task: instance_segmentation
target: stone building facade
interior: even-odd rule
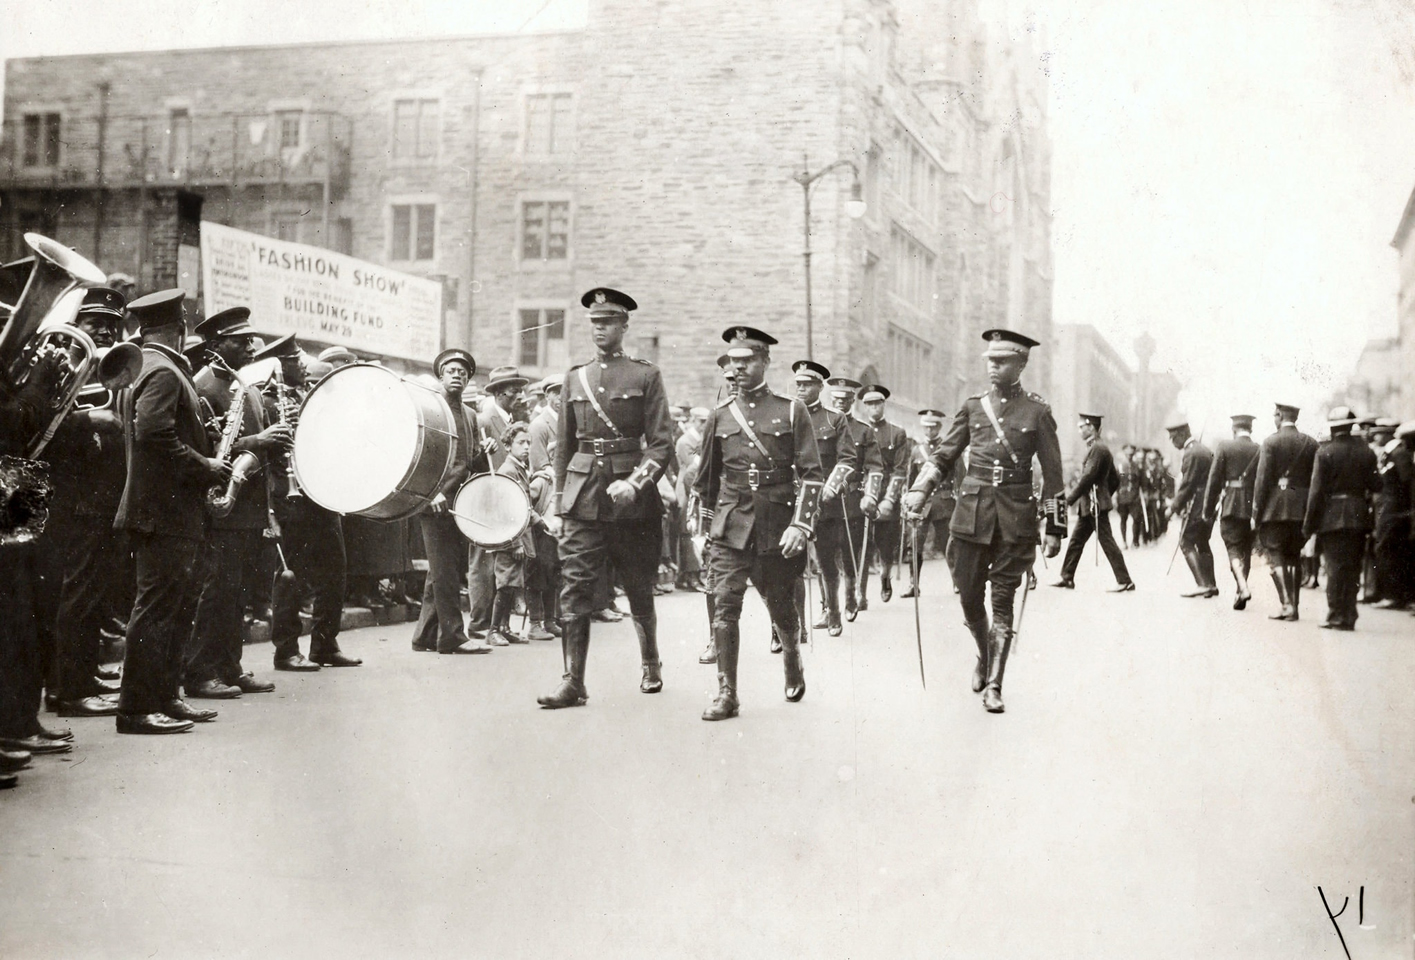
[[[0,150],[0,256],[18,256],[21,231],[38,228],[153,290],[179,280],[172,238],[191,235],[193,216],[332,249],[444,282],[444,342],[471,348],[484,368],[511,362],[536,375],[558,371],[590,348],[576,295],[593,284],[620,286],[639,300],[628,349],[662,364],[674,398],[701,403],[713,397],[719,329],[735,321],[760,326],[781,339],[773,380],[785,386],[790,361],[806,355],[803,195],[795,175],[848,161],[811,186],[812,354],[836,372],[889,384],[901,410],[927,405],[951,408],[982,384],[980,331],[1003,324],[1051,341],[1050,158],[1041,52],[1012,44],[983,26],[973,0],[798,0],[726,7],[712,0],[592,0],[584,29],[531,35],[193,50],[18,60],[7,64],[4,138]],[[1045,391],[1051,358],[1040,350],[1027,383]],[[856,177],[867,209],[859,220],[845,213]]]

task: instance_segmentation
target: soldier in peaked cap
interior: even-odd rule
[[[887,387],[877,384],[864,386],[859,401],[865,413],[864,421],[873,431],[880,455],[885,486],[878,503],[877,514],[869,540],[862,548],[866,558],[860,573],[859,609],[866,610],[871,552],[878,558],[881,579],[880,596],[884,603],[892,598],[892,567],[899,558],[901,527],[898,510],[908,477],[912,447],[905,429],[887,419],[885,401],[892,395]]]
[[[1305,541],[1302,531],[1313,467],[1318,445],[1316,440],[1296,429],[1299,408],[1286,404],[1276,404],[1274,422],[1278,429],[1261,443],[1254,490],[1253,519],[1259,545],[1268,564],[1281,605],[1280,612],[1269,618],[1290,621],[1299,620],[1302,551]]]
[[[1357,601],[1366,537],[1371,528],[1370,499],[1380,488],[1377,459],[1364,440],[1351,434],[1357,419],[1349,407],[1337,406],[1328,413],[1328,423],[1331,439],[1316,452],[1303,525],[1303,537],[1317,536],[1327,571],[1327,618],[1321,627],[1346,631],[1353,630],[1358,616]]]
[[[840,495],[845,521],[844,561],[841,565],[845,586],[844,614],[847,621],[854,622],[859,611],[858,568],[865,560],[866,519],[876,517],[879,502],[884,493],[884,466],[877,436],[872,427],[854,414],[853,409],[862,384],[850,378],[835,377],[827,380],[832,407],[845,415],[851,443],[857,448],[857,458],[862,468],[852,475],[839,477],[832,486],[843,484]],[[827,620],[817,626],[828,625]]]
[[[1234,610],[1244,610],[1251,596],[1248,580],[1255,534],[1252,523],[1253,494],[1260,447],[1250,438],[1255,417],[1245,414],[1231,416],[1233,437],[1217,444],[1203,500],[1203,511],[1206,521],[1211,525],[1218,516],[1221,537],[1225,545],[1236,587]]]
[[[824,480],[812,418],[804,403],[775,394],[765,382],[775,338],[755,328],[736,325],[723,332],[737,376],[738,394],[714,408],[704,429],[703,463],[695,486],[704,504],[712,505],[711,530],[715,605],[713,626],[720,690],[702,717],[713,722],[738,715],[737,677],[742,601],[749,579],[763,596],[782,647],[786,700],[797,703],[805,694],[806,686],[799,648],[800,631],[794,590],[805,569],[807,543],[813,535]]]
[[[1060,579],[1054,586],[1071,588],[1086,544],[1094,531],[1118,584],[1111,592],[1130,592],[1135,590],[1122,553],[1114,538],[1110,518],[1114,494],[1121,484],[1111,451],[1101,438],[1102,415],[1083,413],[1079,415],[1078,430],[1088,449],[1079,478],[1067,498],[1068,504],[1078,505],[1078,522],[1070,537],[1064,560]]]
[[[910,599],[918,594],[922,562],[931,529],[935,546],[945,557],[951,573],[953,560],[949,547],[949,526],[956,503],[956,487],[964,467],[963,458],[959,458],[951,476],[940,480],[926,504],[921,519],[926,526],[916,533],[913,544],[908,545],[911,555],[911,585],[901,596]],[[919,470],[941,446],[944,438],[943,428],[951,419],[941,410],[929,408],[918,411],[919,421],[924,430],[924,439],[914,446],[911,456],[910,485],[917,479]]]
[[[1167,427],[1171,443],[1181,451],[1180,483],[1170,504],[1170,515],[1175,516],[1184,515],[1180,536],[1180,548],[1196,581],[1197,590],[1180,594],[1185,597],[1211,598],[1218,595],[1211,547],[1212,521],[1204,518],[1203,499],[1214,458],[1213,452],[1192,436],[1188,422],[1176,422]]]
[[[638,305],[625,293],[599,286],[586,292],[580,302],[587,308],[597,355],[592,361],[571,368],[566,374],[555,461],[557,501],[552,510],[563,520],[561,613],[566,670],[559,688],[537,700],[546,709],[583,705],[587,699],[584,678],[596,584],[607,562],[612,562],[625,587],[640,648],[642,669],[641,692],[656,693],[663,689],[657,644],[654,592],[660,550],[662,501],[655,485],[672,457],[672,424],[660,371],[653,363],[626,356],[622,348],[630,314]]]
[[[1013,636],[1014,595],[1034,562],[1038,538],[1038,505],[1032,482],[1032,459],[1040,463],[1042,510],[1046,518],[1046,556],[1056,556],[1066,529],[1061,458],[1055,420],[1045,400],[1022,389],[1019,378],[1037,341],[1014,331],[995,329],[983,333],[991,390],[968,398],[941,445],[922,469],[904,502],[909,515],[917,518],[934,486],[952,471],[957,460],[969,450],[968,473],[963,479],[949,531],[955,543],[955,578],[966,625],[977,643],[978,659],[973,678],[973,691],[983,693],[984,708],[991,712],[1003,712],[1001,686]],[[992,624],[988,620],[986,586],[992,584]]]
[[[826,477],[821,496],[821,505],[815,526],[815,552],[821,580],[824,617],[822,624],[831,636],[839,636],[842,631],[838,589],[842,566],[847,572],[847,581],[853,594],[855,560],[846,537],[846,492],[852,481],[860,477],[883,472],[877,444],[858,445],[851,430],[849,415],[822,404],[821,395],[831,373],[822,365],[808,359],[793,364],[797,399],[804,404],[810,416],[822,469]]]

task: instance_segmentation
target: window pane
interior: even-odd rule
[[[57,166],[59,162],[60,138],[60,115],[56,113],[46,114],[45,149],[45,166]]]
[[[548,152],[555,153],[564,153],[570,149],[572,137],[572,98],[570,94],[558,94],[552,98],[552,114],[549,133]]]
[[[569,202],[552,202],[548,206],[548,222],[546,253],[546,259],[563,259],[567,258],[569,223]]]
[[[284,241],[299,242],[299,215],[287,215],[277,216],[274,221],[274,233],[276,238]]]
[[[412,156],[416,137],[416,102],[411,100],[399,100],[394,102],[393,141],[393,157],[398,158],[406,158]]]
[[[391,259],[396,260],[410,260],[411,220],[411,207],[406,205],[393,206]]]
[[[422,100],[418,121],[417,154],[418,158],[432,158],[436,156],[440,122],[440,106],[439,101],[432,99]]]
[[[543,243],[545,204],[536,202],[523,203],[522,226],[522,259],[541,259],[543,255]]]
[[[554,309],[545,311],[546,339],[551,340],[563,340],[565,336],[565,310]]]
[[[416,254],[414,259],[421,260],[431,260],[435,258],[435,228],[436,210],[435,205],[417,205],[416,210]]]
[[[300,146],[301,113],[293,111],[285,111],[278,114],[280,137],[280,149],[294,149]]]
[[[23,117],[23,166],[39,166],[39,146],[41,134],[41,117],[36,114],[28,114]]]
[[[519,364],[523,366],[539,366],[540,310],[519,310],[520,322],[520,335]]]

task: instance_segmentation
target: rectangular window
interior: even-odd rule
[[[436,158],[440,136],[440,100],[428,98],[397,99],[394,103],[394,113],[392,155],[396,160],[428,160]]]
[[[932,349],[930,345],[899,327],[892,324],[888,328],[886,350],[889,381],[894,385],[894,391],[902,399],[908,399],[919,403],[928,402],[931,398],[929,387],[931,380]]]
[[[935,286],[935,268],[934,255],[905,232],[896,226],[891,229],[891,290],[900,299],[920,312],[932,316]]]
[[[570,230],[570,201],[524,201],[522,205],[521,228],[521,260],[567,260]]]
[[[900,127],[895,129],[893,166],[895,176],[893,186],[897,195],[932,223],[938,215],[937,197],[941,180],[939,168],[932,158],[913,137]]]
[[[396,261],[429,261],[435,259],[436,204],[399,204],[392,207],[391,228],[390,259]]]
[[[179,176],[185,172],[189,163],[191,140],[191,118],[189,110],[185,108],[173,108],[169,113],[168,140],[168,167],[173,174]]]
[[[560,308],[519,309],[519,364],[523,367],[559,367],[564,365],[567,354],[565,344],[565,310]]]
[[[61,115],[55,112],[24,114],[23,122],[22,165],[26,167],[37,167],[46,168],[55,167],[59,165]]]
[[[529,154],[559,154],[567,152],[571,148],[573,132],[573,97],[570,93],[527,94],[524,143],[524,151]]]
[[[301,146],[301,130],[304,116],[302,111],[279,111],[276,115],[279,140],[280,150],[297,149]]]
[[[283,241],[300,242],[300,224],[301,218],[299,213],[290,213],[277,213],[272,216],[272,233],[275,238]]]

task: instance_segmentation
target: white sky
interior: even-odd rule
[[[1389,50],[1405,0],[1032,0],[1031,19],[1011,0],[985,0],[990,17],[1034,38],[1046,54],[1034,63],[1050,74],[1056,323],[1091,322],[1128,358],[1132,339],[1146,329],[1159,341],[1159,359],[1190,385],[1183,399],[1191,418],[1221,428],[1225,414],[1240,407],[1265,416],[1274,398],[1289,397],[1311,412],[1303,421],[1314,430],[1322,401],[1342,383],[1367,337],[1394,334],[1395,260],[1389,242],[1415,178],[1415,88],[1403,79]],[[587,0],[96,0],[0,0],[0,56],[567,28],[582,24]],[[1415,50],[1415,29],[1404,44]]]

